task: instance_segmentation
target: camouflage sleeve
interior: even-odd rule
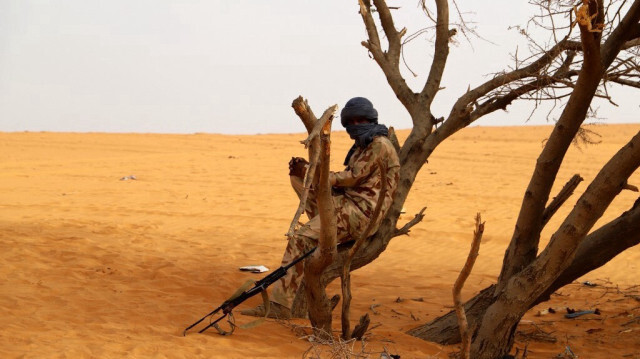
[[[333,177],[335,178],[335,187],[354,187],[360,184],[364,180],[366,179],[375,171],[377,159],[384,155],[385,149],[379,142],[373,142],[371,146],[358,157],[351,167],[343,171],[333,173]]]

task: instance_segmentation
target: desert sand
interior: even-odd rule
[[[313,344],[301,334],[308,322],[300,319],[287,323],[270,320],[252,329],[238,329],[233,336],[220,336],[214,331],[182,337],[182,329],[226,300],[246,279],[259,279],[264,275],[241,272],[237,267],[251,265],[279,266],[286,232],[298,202],[288,183],[287,163],[291,156],[304,156],[303,133],[242,136],[184,134],[26,133],[0,133],[0,337],[0,358],[297,358],[323,351],[322,357],[330,357],[327,349]],[[404,332],[451,310],[451,289],[469,250],[476,213],[480,211],[486,227],[479,258],[462,293],[467,299],[495,281],[537,156],[552,126],[534,127],[478,127],[465,129],[442,144],[423,168],[406,203],[402,224],[426,205],[426,218],[406,236],[395,238],[379,259],[353,273],[352,319],[369,312],[373,329],[367,334],[363,357],[379,358],[382,350],[406,358],[447,358],[458,346],[442,346],[409,336]],[[635,247],[555,294],[550,301],[530,310],[520,327],[515,348],[528,347],[528,358],[551,358],[569,349],[582,358],[640,358],[640,320],[640,248]],[[589,127],[602,136],[600,144],[571,148],[553,194],[576,172],[585,179],[569,202],[554,217],[543,234],[543,245],[603,164],[640,129],[640,125],[602,125]],[[623,190],[596,227],[629,209],[639,194]],[[332,169],[339,170],[350,142],[343,130],[333,133]],[[565,319],[563,308],[599,309],[601,314]],[[559,309],[558,313],[539,316],[535,313],[550,307]],[[240,310],[260,303],[259,296],[241,305]],[[334,312],[334,330],[340,329],[339,311]],[[236,314],[238,325],[254,319]],[[636,172],[629,183],[640,185],[640,173]],[[339,293],[339,283],[331,283],[329,293]],[[544,331],[555,343],[542,340]],[[361,343],[356,343],[353,351],[361,352]],[[402,140],[408,131],[398,131]],[[120,180],[132,174],[136,179]],[[598,285],[584,286],[585,280]]]

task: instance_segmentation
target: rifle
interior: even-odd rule
[[[312,249],[285,266],[280,267],[262,279],[256,282],[253,287],[229,298],[218,307],[188,327],[183,331],[183,336],[186,336],[187,331],[191,329],[206,319],[215,315],[222,310],[222,316],[211,322],[206,326],[197,333],[202,333],[213,326],[222,334],[226,334],[227,333],[218,328],[217,323],[228,316],[232,317],[232,311],[236,306],[259,293],[266,291],[266,288],[281,278],[284,277],[288,269],[292,267],[313,253],[317,247],[312,248]]]

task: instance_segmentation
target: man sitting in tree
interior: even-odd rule
[[[337,239],[339,243],[359,238],[366,229],[374,212],[382,186],[382,181],[386,181],[386,190],[380,213],[370,233],[375,233],[391,204],[398,183],[400,165],[396,150],[388,138],[388,128],[378,123],[378,113],[368,99],[361,97],[356,97],[349,100],[341,112],[341,123],[355,143],[349,151],[344,162],[347,167],[344,171],[330,173],[329,180],[333,188],[332,195],[337,218]],[[283,266],[291,262],[317,245],[321,230],[315,194],[312,188],[309,192],[305,210],[310,220],[298,229],[289,240],[282,261]],[[272,286],[269,317],[290,319],[292,303],[303,277],[303,261],[289,269],[286,275]],[[289,162],[291,184],[300,198],[304,189],[303,180],[308,162],[301,158],[294,158]],[[264,316],[266,310],[262,304],[255,308],[244,310],[242,314],[256,316]],[[380,164],[386,168],[386,177],[382,178]]]

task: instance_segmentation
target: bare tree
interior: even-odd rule
[[[580,33],[580,50],[581,56],[580,69],[569,71],[578,74],[577,80],[571,83],[571,93],[560,118],[539,157],[528,187],[525,192],[520,212],[511,242],[507,250],[502,270],[497,284],[484,290],[465,305],[471,325],[478,326],[472,351],[479,358],[499,357],[508,353],[516,326],[523,314],[534,305],[547,299],[555,290],[606,263],[619,253],[640,242],[639,201],[616,219],[589,234],[593,226],[618,193],[629,185],[625,182],[640,164],[639,136],[637,135],[604,166],[542,252],[538,253],[540,234],[549,218],[545,207],[566,151],[579,132],[593,98],[605,90],[607,78],[623,64],[635,61],[635,54],[626,59],[621,53],[628,50],[637,51],[639,35],[640,2],[636,1],[626,7],[624,2],[615,13],[614,20],[605,22],[605,17],[609,12],[601,1],[590,1],[573,11]],[[424,326],[411,330],[409,334],[443,343],[453,343],[460,340],[454,313],[450,313]],[[634,65],[634,76],[637,77],[638,66]]]
[[[547,47],[532,41],[534,52],[525,59],[516,59],[514,68],[497,74],[487,81],[461,95],[447,116],[439,118],[432,113],[431,106],[441,87],[441,80],[448,56],[450,39],[457,32],[450,28],[449,3],[445,0],[435,0],[435,11],[425,10],[434,22],[435,40],[430,70],[423,87],[417,91],[410,88],[400,72],[401,50],[406,29],[397,30],[390,8],[384,0],[359,0],[360,12],[369,38],[362,43],[382,70],[390,86],[412,118],[413,127],[404,144],[397,147],[401,164],[400,179],[393,203],[377,232],[352,257],[351,270],[369,264],[384,251],[392,238],[406,233],[423,218],[423,211],[401,228],[396,228],[401,210],[418,172],[441,142],[478,119],[508,106],[517,99],[533,99],[536,105],[542,101],[565,101],[563,111],[541,153],[525,193],[513,237],[505,255],[504,265],[497,284],[486,289],[464,305],[470,328],[477,328],[473,339],[471,358],[496,358],[508,353],[512,344],[515,327],[527,309],[546,298],[556,289],[605,263],[625,249],[640,242],[640,205],[636,204],[613,221],[590,233],[594,224],[615,197],[625,186],[627,180],[640,164],[640,134],[636,136],[607,163],[586,190],[544,250],[537,253],[541,230],[558,207],[558,201],[547,204],[552,187],[567,150],[579,133],[594,96],[607,97],[607,86],[612,82],[637,87],[640,73],[636,60],[640,43],[640,1],[615,1],[607,6],[600,0],[584,0],[578,8],[564,1],[541,1],[539,5],[547,12],[543,17],[534,18],[535,23],[552,31],[555,41]],[[410,331],[411,335],[444,343],[460,341],[454,313]],[[341,248],[336,258],[318,280],[321,287],[340,276],[345,262],[349,256],[347,248]],[[294,301],[293,314],[301,316],[307,312],[306,297],[301,289]]]

